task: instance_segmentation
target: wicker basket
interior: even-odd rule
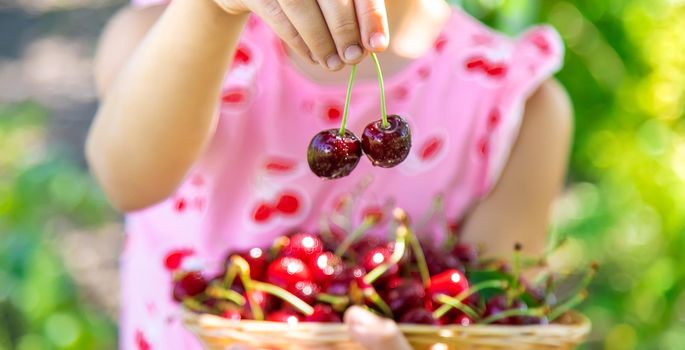
[[[458,326],[447,326],[441,327],[413,325],[400,325],[400,328],[415,350],[477,350],[526,349],[534,350],[553,349],[574,349],[585,339],[591,328],[590,321],[583,315],[569,312],[552,325],[538,326],[489,326],[475,325],[466,327]],[[350,350],[363,350],[360,345],[351,341],[347,334],[346,327],[341,324],[302,323],[294,325],[282,323],[251,321],[233,321],[210,315],[202,315],[186,312],[184,316],[186,327],[199,337],[208,350],[224,350],[234,344],[242,344],[259,349],[300,350],[324,347],[333,349]]]

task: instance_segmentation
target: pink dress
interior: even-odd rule
[[[170,297],[172,271],[181,268],[200,267],[211,273],[220,271],[227,250],[267,245],[289,228],[316,229],[321,213],[333,211],[343,195],[352,191],[366,178],[371,181],[361,199],[355,217],[391,202],[404,208],[413,216],[419,216],[428,209],[436,195],[443,195],[448,212],[457,220],[492,188],[504,167],[517,136],[526,100],[537,87],[559,69],[563,60],[563,45],[557,33],[549,27],[534,27],[515,40],[496,33],[455,7],[452,17],[430,52],[386,80],[389,112],[404,116],[412,128],[413,146],[409,158],[394,170],[375,168],[364,158],[350,177],[328,182],[315,177],[307,168],[306,151],[310,139],[320,130],[339,127],[346,86],[321,85],[302,75],[288,60],[279,40],[266,24],[253,17],[244,31],[234,62],[225,75],[219,125],[210,146],[183,184],[171,198],[148,209],[127,215],[127,241],[121,259],[123,285],[120,345],[122,349],[199,349],[198,343],[183,327],[179,318],[179,310]],[[349,129],[359,135],[368,122],[378,119],[380,114],[378,85],[375,81],[357,81],[352,98]],[[139,0],[136,5],[159,3],[165,0]]]

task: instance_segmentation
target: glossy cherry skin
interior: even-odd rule
[[[275,322],[279,322],[293,324],[299,323],[302,319],[302,317],[294,311],[289,309],[282,309],[268,314],[266,317],[267,321]]]
[[[335,295],[340,296],[345,296],[349,295],[350,286],[352,282],[356,282],[363,287],[363,277],[366,273],[366,271],[363,267],[359,266],[345,266],[342,273],[334,278],[331,283],[326,286],[325,290],[327,294]]]
[[[241,257],[246,260],[250,268],[250,278],[257,280],[262,280],[268,264],[267,255],[265,251],[260,248],[254,248],[246,251],[235,253]],[[227,267],[231,262],[231,257],[235,254],[231,254],[227,259]]]
[[[389,126],[384,129],[382,119],[368,124],[362,134],[362,149],[374,166],[389,168],[396,166],[405,160],[409,154],[411,149],[411,132],[408,124],[402,117],[395,115],[389,115],[388,120]]]
[[[283,288],[292,292],[296,284],[301,281],[312,281],[312,274],[308,267],[299,259],[291,257],[279,257],[269,264],[267,271],[267,281],[275,285]]]
[[[312,273],[315,282],[322,286],[327,286],[335,280],[337,276],[343,273],[344,267],[342,260],[332,252],[321,252],[309,263],[309,267]]]
[[[411,309],[403,314],[399,320],[400,323],[415,324],[438,325],[442,323],[433,317],[432,313],[424,308],[420,307]]]
[[[208,285],[206,280],[201,273],[197,271],[194,271],[183,274],[174,284],[173,289],[173,297],[175,301],[182,302],[184,299],[196,296],[204,292]]]
[[[377,267],[385,263],[390,262],[392,251],[386,247],[381,246],[370,250],[366,253],[362,259],[362,265],[367,272],[370,272]],[[398,275],[399,269],[398,265],[393,263],[389,268],[378,280],[387,280]]]
[[[369,250],[382,246],[383,244],[377,237],[368,236],[360,239],[355,242],[350,248],[353,252],[359,256],[365,255]]]
[[[341,323],[342,321],[340,315],[335,312],[331,306],[324,304],[318,304],[314,306],[314,310],[313,314],[304,318],[304,322],[309,322],[332,323]]]
[[[464,326],[468,326],[475,323],[474,320],[462,313],[455,318],[453,323],[457,325]]]
[[[321,288],[315,283],[311,281],[298,281],[295,285],[291,292],[296,296],[301,299],[306,303],[310,305],[314,303],[316,299],[316,297],[320,292]]]
[[[297,258],[308,264],[314,261],[323,250],[323,243],[316,235],[305,233],[298,233],[289,238],[287,243],[283,248],[281,252],[281,256],[288,256]]]
[[[437,275],[447,270],[455,269],[464,272],[464,267],[457,257],[443,250],[427,244],[422,245],[428,268],[431,276]]]
[[[462,272],[458,270],[452,269],[431,277],[431,283],[427,290],[431,301],[435,301],[438,295],[445,295],[455,297],[459,294],[467,290],[469,287],[468,281]]]
[[[253,291],[252,298],[260,308],[261,308],[263,312],[267,313],[280,307],[280,301],[274,297],[264,292],[260,291]],[[251,319],[253,318],[250,300],[246,293],[244,296],[247,302],[241,311],[243,311],[242,316],[246,319]]]
[[[361,143],[357,137],[347,129],[342,137],[337,129],[329,129],[321,132],[314,136],[309,145],[307,155],[308,164],[312,172],[319,177],[329,179],[335,179],[347,176],[356,168],[362,156],[362,150]]]
[[[228,309],[221,312],[221,317],[231,320],[233,320],[238,321],[242,319],[242,315],[240,310],[236,309]]]
[[[518,299],[514,299],[510,305],[508,305],[506,296],[502,295],[498,295],[490,299],[486,304],[485,312],[483,317],[486,318],[500,313],[504,311],[516,309],[521,310],[527,310],[527,305]],[[517,325],[524,324],[525,316],[512,316],[494,322],[495,324],[510,325]]]
[[[387,284],[386,291],[384,299],[390,308],[394,315],[399,315],[403,314],[408,310],[415,308],[424,307],[426,294],[423,286],[420,281],[412,279],[403,279],[398,283],[392,281]]]

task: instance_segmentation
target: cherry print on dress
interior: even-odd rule
[[[264,166],[264,168],[269,174],[274,175],[280,175],[289,173],[294,172],[298,164],[294,160],[283,158],[278,158],[274,157],[267,160]]]
[[[421,80],[425,80],[429,78],[431,74],[431,68],[428,66],[422,66],[422,67],[418,69],[417,73],[419,77]]]
[[[373,218],[375,223],[375,224],[379,224],[383,222],[385,218],[384,214],[384,210],[382,207],[378,206],[372,206],[368,207],[362,211],[362,219],[365,220],[368,218]]]
[[[302,206],[302,201],[299,195],[294,192],[285,191],[280,194],[277,197],[273,202],[260,202],[253,211],[252,220],[260,225],[268,222],[277,217],[282,216],[288,217],[297,215],[299,213]]]
[[[233,63],[233,67],[244,65],[250,65],[252,58],[252,51],[244,43],[240,43],[237,48],[234,57]]]
[[[341,106],[337,105],[329,105],[331,106],[327,106],[324,110],[324,115],[327,121],[331,123],[336,123],[340,122],[343,113],[342,108]]]
[[[223,91],[222,96],[222,103],[229,105],[245,105],[249,99],[250,95],[249,91],[246,88],[237,86],[239,87],[234,87]]]
[[[142,331],[136,329],[135,334],[135,339],[134,339],[138,350],[151,350],[152,348],[151,344],[149,342],[146,338]]]
[[[187,206],[186,200],[183,198],[176,198],[174,201],[174,208],[178,213],[185,211],[185,210]]]
[[[494,108],[490,113],[489,118],[488,116],[487,128],[489,132],[491,132],[495,130],[500,123],[501,121],[501,115],[499,109]]]
[[[391,95],[392,98],[397,100],[400,101],[406,101],[408,97],[409,93],[409,89],[405,86],[401,85],[392,90]]]
[[[472,40],[475,45],[479,45],[488,46],[492,45],[495,41],[495,39],[492,35],[484,33],[477,33],[472,36]]]
[[[182,267],[184,259],[191,256],[195,254],[195,250],[188,248],[182,248],[180,249],[176,249],[171,251],[165,256],[164,261],[164,265],[167,270],[171,272],[175,271]]]
[[[530,42],[538,48],[543,55],[548,56],[553,53],[551,44],[543,33],[538,32],[533,34],[529,38]]]
[[[444,49],[448,42],[446,35],[442,34],[440,34],[436,40],[434,44],[434,46],[435,50],[439,53],[441,53],[445,50]]]
[[[465,67],[467,71],[477,73],[481,73],[486,75],[494,79],[503,79],[507,75],[508,71],[508,67],[506,63],[502,62],[496,62],[491,60],[486,57],[481,55],[476,55],[478,56],[473,56],[467,59],[465,63]]]
[[[419,153],[421,161],[428,161],[434,158],[439,154],[442,149],[444,145],[444,141],[441,137],[435,136],[426,140],[423,144],[420,149],[420,153]]]

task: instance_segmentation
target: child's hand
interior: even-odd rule
[[[365,50],[378,52],[386,49],[389,43],[389,37],[386,10],[384,0],[239,0],[214,0],[226,11],[235,14],[251,11],[259,16],[296,52],[309,60],[320,63],[329,70],[337,70],[348,64],[358,63],[362,58]]]
[[[400,331],[396,323],[389,319],[379,317],[359,307],[352,307],[345,312],[344,320],[348,327],[351,338],[363,346],[368,350],[411,350],[411,347]]]

